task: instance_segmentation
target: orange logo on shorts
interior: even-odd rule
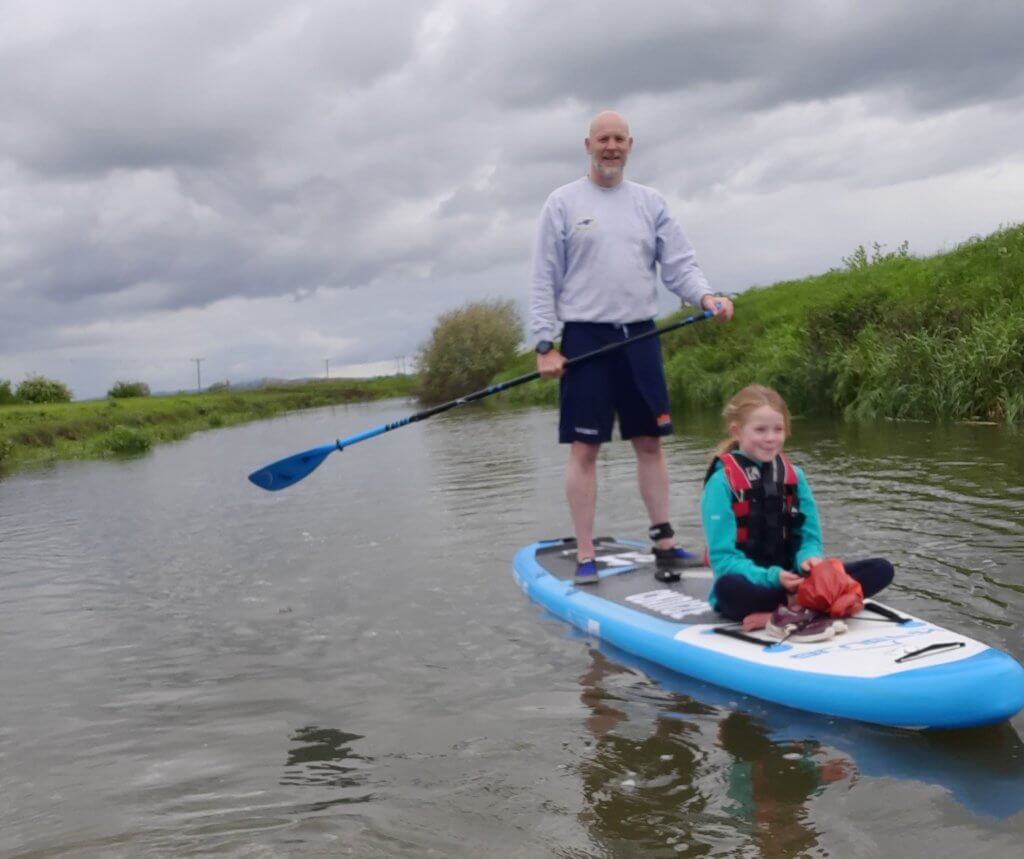
[[[667,426],[671,424],[671,417],[668,413],[663,413],[657,417],[656,422],[659,427]]]

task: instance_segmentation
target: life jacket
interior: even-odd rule
[[[705,477],[705,485],[716,469],[717,462],[721,462],[727,482],[733,495],[732,510],[737,522],[737,547],[756,564],[763,567],[776,566],[792,571],[801,540],[799,530],[806,516],[799,511],[797,503],[797,473],[786,454],[780,452],[773,462],[762,465],[736,450],[719,456],[711,464]]]

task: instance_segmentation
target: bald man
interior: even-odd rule
[[[593,539],[597,494],[596,463],[601,444],[610,440],[616,416],[621,437],[630,441],[636,454],[639,491],[649,516],[658,580],[679,581],[679,570],[700,562],[676,543],[669,519],[669,478],[660,438],[673,432],[659,340],[653,337],[564,371],[565,360],[653,329],[657,308],[657,279],[685,303],[708,310],[726,321],[733,316],[732,301],[711,291],[687,238],[668,210],[665,200],[652,189],[622,178],[633,143],[625,118],[613,111],[604,111],[593,118],[584,146],[590,161],[587,176],[556,189],[547,199],[541,214],[533,260],[531,296],[531,332],[536,344],[538,370],[543,378],[561,378],[559,441],[569,445],[566,492],[577,543],[576,584],[598,582]],[[561,324],[562,353],[553,346]]]

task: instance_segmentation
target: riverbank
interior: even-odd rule
[[[415,384],[412,376],[391,376],[365,380],[337,379],[274,384],[254,389],[39,405],[0,405],[0,475],[21,466],[61,459],[85,459],[145,452],[154,444],[182,439],[194,432],[266,418],[282,412],[384,398],[411,396]]]
[[[667,335],[662,342],[673,405],[682,408],[716,409],[743,385],[758,382],[778,388],[795,412],[859,419],[988,420],[1004,423],[1024,423],[1024,225],[1016,225],[982,238],[972,238],[948,252],[924,258],[911,257],[903,247],[894,252],[857,250],[844,263],[844,270],[749,290],[736,297],[736,315],[732,324],[698,324]],[[514,403],[551,404],[557,403],[557,384],[545,382],[522,386],[502,396]],[[533,354],[525,354],[501,379],[534,369]]]

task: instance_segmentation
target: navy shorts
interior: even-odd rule
[[[652,337],[568,368],[561,380],[559,439],[561,443],[581,442],[597,444],[611,440],[614,421],[617,414],[621,438],[626,439],[641,436],[666,436],[673,431],[659,337]],[[562,353],[569,359],[654,329],[653,320],[621,325],[584,322],[566,322],[562,336]]]

